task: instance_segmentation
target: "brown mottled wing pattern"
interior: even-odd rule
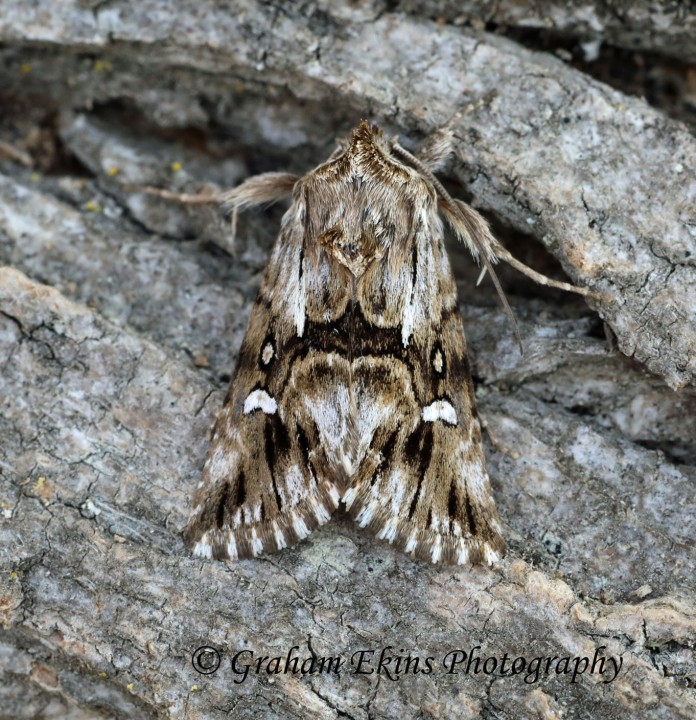
[[[285,547],[327,520],[342,500],[359,524],[410,553],[433,562],[494,562],[505,550],[488,480],[455,288],[446,253],[435,188],[419,171],[399,161],[381,132],[362,123],[354,132],[345,148],[294,185],[294,201],[286,216],[249,323],[228,397],[215,425],[211,448],[185,536],[197,554],[222,559],[242,558]],[[247,183],[232,197],[241,205],[254,199],[273,178]]]
[[[456,289],[444,247],[442,227],[431,200],[427,198],[415,217],[408,262],[400,268],[401,279],[392,277],[389,263],[365,275],[358,298],[362,315],[353,328],[353,384],[365,454],[343,498],[356,522],[405,551],[432,562],[491,563],[503,556],[505,547],[490,487],[476,410],[462,324],[457,305]],[[378,289],[382,286],[405,286],[399,300],[392,298],[393,308],[386,307]],[[386,418],[372,433],[373,417]]]
[[[345,481],[331,454],[331,437],[344,437],[350,412],[347,407],[349,367],[342,355],[347,355],[347,339],[315,327],[316,308],[307,303],[308,287],[317,280],[307,276],[301,217],[306,210],[300,198],[285,219],[250,319],[228,396],[214,427],[210,451],[194,501],[195,506],[184,537],[198,555],[220,559],[246,558],[289,546],[329,519],[338,505]],[[349,298],[337,283],[326,290],[325,307],[331,308],[326,319],[342,315]]]

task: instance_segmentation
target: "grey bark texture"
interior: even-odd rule
[[[442,19],[455,24],[470,24],[477,26],[488,23],[513,27],[539,30],[589,43],[603,42],[623,48],[657,52],[691,62],[696,61],[696,5],[693,1],[609,0],[575,2],[571,0],[532,0],[528,2],[513,0],[485,0],[481,2],[454,0],[419,2],[415,0],[401,0],[391,6],[412,14]]]
[[[0,467],[0,718],[693,718],[696,714],[696,515],[693,508],[696,479],[696,141],[684,126],[561,63],[496,35],[428,20],[429,8],[403,15],[390,3],[0,2]],[[180,537],[206,453],[208,432],[224,393],[282,208],[241,217],[232,243],[229,222],[214,207],[185,207],[144,193],[147,184],[184,192],[230,187],[255,171],[305,171],[320,162],[359,118],[370,117],[413,149],[446,126],[455,134],[454,154],[442,175],[451,191],[484,211],[511,252],[544,272],[565,275],[614,299],[589,303],[538,287],[505,268],[501,275],[525,339],[523,356],[489,286],[474,287],[478,272],[460,247],[450,247],[476,376],[479,408],[491,431],[485,449],[510,551],[496,568],[435,568],[413,561],[365,535],[340,515],[302,544],[278,554],[230,565],[191,558]],[[239,684],[230,661],[239,650],[284,659],[292,647],[299,658],[342,657],[341,673],[253,673]],[[385,647],[394,655],[435,658],[431,674],[397,673],[394,661],[379,673],[356,674],[356,652],[374,649],[371,670]],[[509,656],[507,673],[446,672],[446,653],[478,647],[480,658]],[[594,657],[597,652],[622,663],[620,671],[580,675],[558,671],[562,657]],[[636,48],[694,28],[693,14],[655,31],[638,24]],[[534,683],[508,671],[516,657],[558,658]],[[196,673],[191,654],[204,644],[215,647],[223,661],[215,674]]]

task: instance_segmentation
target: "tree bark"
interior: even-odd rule
[[[453,0],[425,2],[401,0],[394,7],[412,14],[441,19],[458,24],[474,24],[489,23],[520,29],[533,29],[586,42],[603,42],[623,48],[660,53],[693,63],[696,59],[696,4],[690,0],[683,2],[655,2],[651,0],[614,0],[575,2],[571,0],[534,0],[527,2],[512,0],[457,1]]]
[[[509,718],[692,718],[696,711],[696,574],[694,492],[696,480],[696,284],[694,234],[696,143],[684,126],[543,54],[530,52],[504,38],[388,11],[383,3],[169,3],[153,0],[141,3],[0,3],[1,139],[11,151],[0,157],[0,479],[0,715],[16,718],[317,718],[458,717]],[[143,192],[147,184],[183,192],[230,187],[255,171],[306,171],[327,157],[339,137],[365,115],[414,148],[447,125],[456,138],[453,159],[443,171],[449,189],[484,210],[512,252],[538,268],[612,295],[613,301],[589,302],[538,287],[505,268],[500,275],[520,323],[526,351],[522,356],[490,286],[474,287],[478,270],[460,247],[450,247],[477,383],[477,404],[491,431],[486,446],[493,486],[510,549],[497,568],[439,568],[416,562],[364,534],[341,514],[298,546],[260,559],[228,565],[192,558],[180,540],[207,449],[208,432],[224,394],[282,208],[241,217],[233,242],[229,222],[213,207],[184,207]],[[268,673],[272,657],[282,670],[291,648],[299,663],[330,656],[343,659],[341,673]],[[209,644],[222,658],[217,673],[200,675],[191,664],[195,649]],[[267,659],[244,679],[233,671],[232,658],[242,649]],[[398,671],[395,659],[376,672],[383,652],[416,658],[428,674]],[[517,658],[555,658],[546,673],[508,672]],[[574,678],[561,670],[563,657],[595,660],[597,669]],[[480,662],[447,670],[456,650],[480,656]],[[615,679],[608,659],[598,673],[600,655],[622,663]],[[495,672],[483,671],[485,658],[497,658]],[[372,663],[356,673],[361,650]]]

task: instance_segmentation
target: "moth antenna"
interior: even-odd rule
[[[492,263],[498,259],[491,246],[497,244],[490,232],[484,219],[477,212],[473,217],[462,209],[463,203],[454,200],[436,177],[419,159],[395,142],[393,146],[394,150],[404,157],[432,183],[440,197],[440,205],[451,226],[460,239],[466,243],[475,259],[480,256],[484,264],[484,268],[490,275],[507,316],[511,324],[516,339],[522,354],[524,351],[519,327],[496,274]]]
[[[230,228],[231,238],[233,242],[236,237],[238,218],[239,211],[237,207],[233,207],[230,217]]]

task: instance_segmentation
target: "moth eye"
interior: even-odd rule
[[[274,357],[274,348],[272,342],[268,342],[264,344],[261,354],[261,361],[264,366],[268,365]]]

